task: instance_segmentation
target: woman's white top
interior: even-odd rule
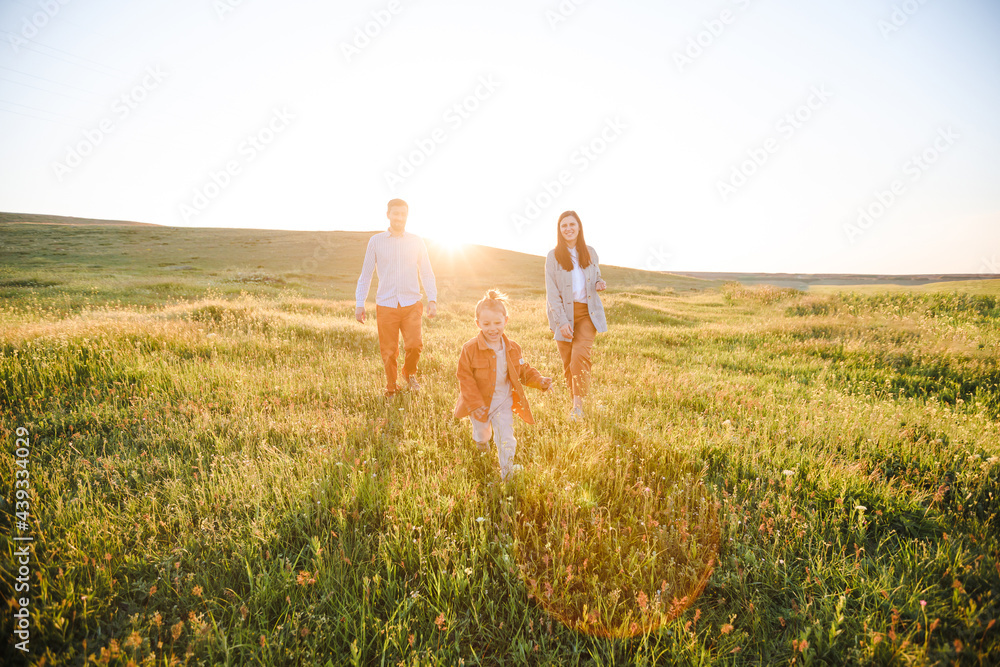
[[[578,258],[578,253],[576,248],[570,248],[569,251],[573,262],[572,279],[573,293],[575,302],[587,303],[587,299],[586,282],[583,270],[580,266]]]

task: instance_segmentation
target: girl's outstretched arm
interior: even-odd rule
[[[546,390],[549,386],[543,383],[546,378],[537,370],[531,366],[526,362],[518,364],[519,378],[522,385],[531,387],[542,390]]]

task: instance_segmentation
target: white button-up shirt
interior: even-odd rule
[[[378,281],[376,304],[380,306],[392,307],[409,306],[421,300],[421,283],[430,301],[437,301],[436,284],[425,243],[419,236],[406,232],[399,236],[394,236],[387,231],[375,235],[369,240],[363,265],[356,292],[356,306],[363,308],[370,288],[373,273],[377,271]]]

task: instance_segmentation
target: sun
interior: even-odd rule
[[[464,251],[466,244],[460,239],[456,237],[446,235],[432,239],[432,241],[446,253],[451,255],[460,254]]]
[[[444,254],[451,256],[461,256],[464,252],[467,246],[467,241],[461,234],[456,232],[453,227],[438,232],[428,237],[428,241],[436,246]]]

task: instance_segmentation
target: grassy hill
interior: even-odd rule
[[[352,297],[368,239],[374,232],[314,232],[117,225],[76,225],[62,226],[0,222],[0,297],[15,298],[14,287],[57,287],[63,304],[71,308],[96,300],[156,303],[163,299],[202,297],[209,288],[220,294],[237,294],[242,290],[258,294],[275,294],[289,288],[304,296],[343,299]],[[499,279],[513,292],[535,294],[544,293],[544,257],[478,246],[468,246],[460,254],[428,244],[442,301],[484,291]],[[602,270],[613,289],[641,287],[654,290],[681,291],[705,289],[722,283],[662,273],[607,266]]]
[[[0,647],[3,664],[503,665],[518,664],[1000,664],[1000,281],[905,288],[813,288],[808,292],[606,268],[609,332],[598,337],[587,420],[571,423],[558,353],[545,323],[541,258],[477,247],[455,255],[432,249],[443,297],[439,317],[424,320],[423,391],[385,400],[375,325],[353,321],[354,284],[368,234],[1,223],[0,236],[0,434],[10,453],[0,466],[2,596],[13,613],[28,599],[27,633]],[[453,420],[457,351],[474,333],[473,308],[484,287],[495,285],[514,294],[508,334],[522,345],[526,361],[557,380],[551,392],[527,391],[536,424],[515,425],[522,473],[510,484],[499,483],[495,452],[480,457],[471,441],[468,420]],[[28,568],[27,590],[14,590],[22,566]]]

